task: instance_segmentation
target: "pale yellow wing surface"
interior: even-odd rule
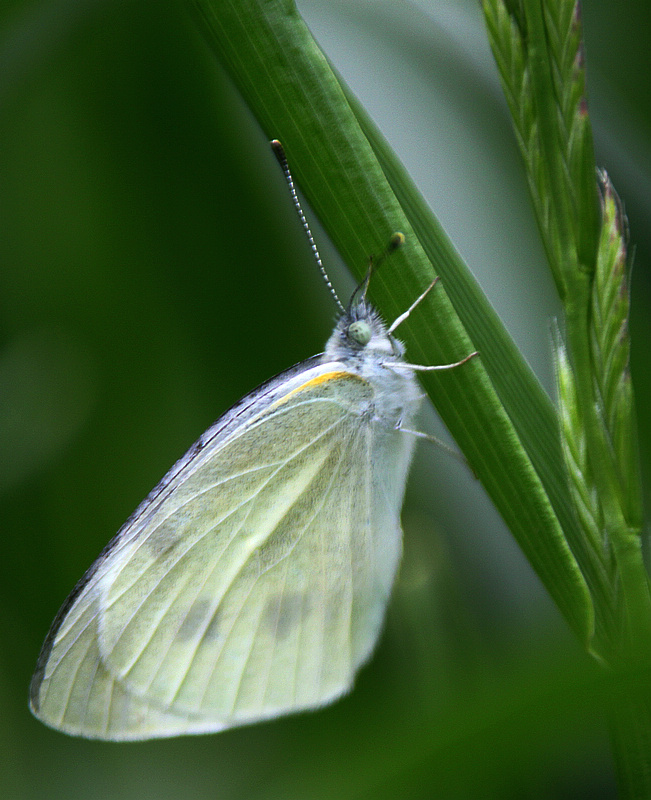
[[[55,622],[39,664],[32,695],[35,712],[50,725],[91,737],[126,739],[217,730],[323,704],[349,689],[357,667],[367,658],[377,638],[400,552],[399,512],[409,455],[398,431],[384,429],[373,416],[374,392],[370,383],[350,373],[325,366],[313,368],[240,420],[230,420],[227,429],[194,454],[151,495],[92,569]],[[384,466],[378,478],[372,466],[379,458]]]

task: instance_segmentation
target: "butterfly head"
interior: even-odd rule
[[[368,358],[393,359],[401,359],[404,353],[404,345],[390,334],[380,316],[364,297],[352,301],[348,308],[341,316],[326,346],[326,357],[333,360],[363,360]]]

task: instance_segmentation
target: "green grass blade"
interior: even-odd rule
[[[521,149],[542,239],[564,309],[566,346],[557,335],[557,373],[563,450],[569,483],[580,525],[578,538],[567,535],[592,592],[596,621],[592,651],[618,675],[620,696],[611,701],[611,724],[622,797],[649,797],[651,721],[648,699],[648,677],[651,660],[651,589],[641,546],[642,510],[633,392],[629,367],[628,300],[625,214],[605,172],[599,173],[600,209],[590,123],[585,95],[585,71],[579,3],[574,0],[523,0],[517,9],[502,0],[482,0],[487,27]]]

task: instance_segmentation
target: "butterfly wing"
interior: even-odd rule
[[[251,397],[215,425],[146,500],[86,576],[57,617],[42,652],[32,686],[32,709],[46,723],[71,733],[99,738],[132,739],[213,731],[323,704],[349,690],[355,673],[375,645],[400,553],[399,512],[411,450],[410,438],[382,427],[373,416],[374,386],[338,364],[321,364],[277,378],[270,390]],[[384,467],[379,478],[372,466],[380,459]]]

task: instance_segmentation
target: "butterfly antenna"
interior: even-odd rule
[[[306,234],[316,262],[320,272],[335,302],[342,313],[346,312],[331,282],[323,264],[311,231],[298,197],[286,155],[283,146],[279,140],[272,140],[270,144],[275,155],[282,169],[294,204],[300,220]]]

